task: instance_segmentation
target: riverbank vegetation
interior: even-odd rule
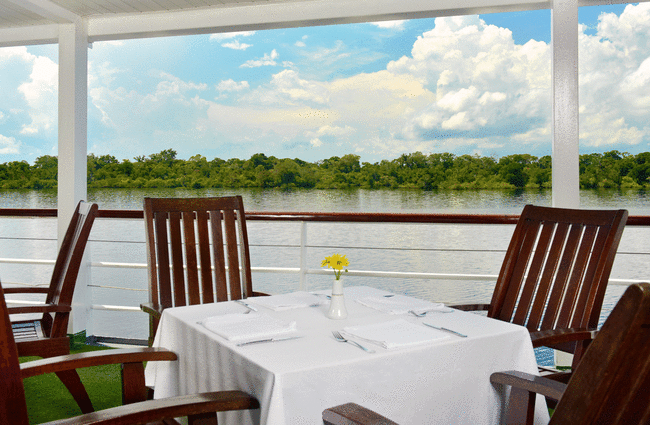
[[[516,154],[499,158],[445,153],[423,154],[419,152],[404,154],[393,160],[386,160],[376,163],[360,162],[360,156],[350,154],[340,157],[336,156],[313,163],[306,162],[299,159],[278,158],[259,153],[248,159],[208,159],[198,154],[186,160],[178,159],[176,151],[169,149],[153,154],[120,161],[112,155],[88,155],[88,184],[90,188],[284,188],[338,189],[351,188],[374,189],[484,189],[551,188],[551,156],[544,156],[540,158],[527,154]],[[616,151],[580,155],[580,184],[582,189],[609,188],[647,188],[650,184],[650,152],[633,155]],[[58,157],[46,155],[38,157],[32,166],[24,160],[0,164],[0,189],[44,189],[57,187]]]

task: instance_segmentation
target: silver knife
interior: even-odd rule
[[[432,328],[450,333],[454,334],[460,337],[466,338],[468,336],[466,335],[447,328],[442,327],[438,327],[424,322],[422,322],[423,324]]]
[[[253,311],[258,311],[257,309],[244,301],[240,299],[239,300],[235,300],[235,302],[240,304],[244,306]]]
[[[294,335],[292,336],[269,338],[255,340],[242,342],[235,345],[240,346],[242,346],[252,344],[268,342],[273,342],[301,338],[301,336],[299,335]]]

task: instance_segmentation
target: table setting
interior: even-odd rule
[[[400,423],[457,424],[498,424],[501,419],[506,391],[493,387],[489,382],[490,373],[503,370],[521,370],[535,373],[537,369],[530,337],[524,328],[465,312],[454,311],[441,304],[365,286],[343,286],[342,291],[347,317],[329,318],[331,291],[298,291],[288,294],[246,298],[242,303],[233,301],[165,309],[153,345],[176,351],[180,360],[163,365],[153,363],[146,368],[146,383],[155,387],[155,398],[205,391],[240,389],[255,395],[260,401],[261,409],[253,411],[218,414],[224,423],[259,424],[321,424],[320,412],[326,407],[352,401],[381,410],[384,414]],[[541,409],[539,423],[546,423],[549,414]]]

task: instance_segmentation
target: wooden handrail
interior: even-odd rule
[[[519,214],[464,214],[380,213],[330,212],[257,212],[249,211],[245,213],[248,221],[300,221],[323,222],[357,222],[380,223],[418,223],[441,224],[515,224],[519,218]],[[57,216],[57,209],[36,209],[0,208],[0,217],[37,217],[44,218]],[[103,210],[99,209],[98,218],[129,219],[143,219],[143,210]],[[650,226],[650,216],[638,216],[629,216],[626,225],[631,226]]]
[[[520,216],[516,214],[449,214],[383,213],[324,212],[257,212],[247,211],[246,216],[247,220],[256,221],[281,221],[348,222],[420,223],[443,224],[515,224]],[[0,208],[0,217],[57,217],[57,209],[34,209]],[[98,218],[131,219],[143,219],[143,210],[114,210],[99,210]],[[650,226],[650,216],[628,216],[627,226]]]

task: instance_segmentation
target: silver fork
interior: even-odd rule
[[[360,344],[355,341],[347,339],[341,335],[338,331],[332,331],[332,333],[335,339],[340,342],[346,342],[355,345],[365,351],[369,353],[374,353],[375,351],[371,349],[369,349]]]

